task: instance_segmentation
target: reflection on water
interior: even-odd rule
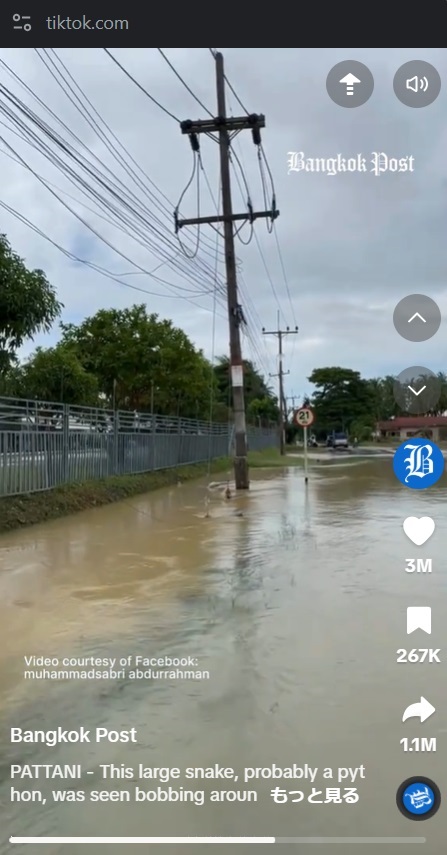
[[[406,640],[405,612],[408,605],[433,605],[433,648],[441,647],[447,612],[445,592],[446,488],[438,485],[426,492],[407,490],[395,481],[390,460],[352,461],[313,469],[307,489],[300,469],[256,475],[249,494],[226,501],[220,491],[207,491],[205,484],[182,486],[5,536],[0,541],[0,677],[3,726],[42,729],[106,726],[113,729],[138,728],[139,745],[95,744],[44,749],[41,745],[2,745],[0,797],[8,835],[151,835],[408,836],[415,832],[395,808],[395,793],[402,780],[416,773],[430,776],[443,788],[447,782],[442,757],[447,724],[446,691],[442,665],[396,665],[396,649],[423,642]],[[367,773],[359,805],[274,805],[269,795],[273,783],[261,782],[257,804],[68,804],[9,804],[9,763],[80,763],[93,774],[75,785],[84,790],[129,787],[129,782],[103,782],[97,769],[100,763],[155,766],[266,766],[271,764],[328,767],[366,765]],[[193,657],[210,673],[210,680],[131,680],[128,675],[113,682],[32,682],[21,679],[24,655]],[[424,727],[424,735],[438,738],[438,753],[413,756],[401,752],[400,738],[420,734],[414,724],[401,725],[403,709],[422,695],[430,699],[438,712]],[[431,515],[437,524],[434,536],[416,555],[433,558],[432,575],[405,574],[405,559],[416,554],[401,528],[408,515]],[[426,855],[442,855],[447,824],[441,812],[422,829],[427,836]],[[387,855],[395,847],[377,844],[367,851]],[[209,781],[196,786],[208,792],[221,786]],[[313,848],[300,843],[289,851],[305,853]],[[48,794],[55,785],[44,780],[39,786]],[[346,846],[331,845],[331,853],[344,853]],[[173,854],[177,848],[167,843],[161,851]],[[112,852],[124,852],[126,847],[105,845]],[[32,855],[33,846],[12,848]],[[63,853],[78,852],[75,846],[65,845]],[[0,852],[12,849],[4,838]],[[55,844],[47,852],[63,851]]]

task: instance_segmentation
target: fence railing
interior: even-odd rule
[[[60,403],[0,398],[0,495],[17,495],[52,489],[63,484],[105,478],[114,475],[135,474],[207,461],[228,455],[233,441],[232,424],[132,412],[66,405]],[[273,426],[248,428],[248,441],[250,450],[260,450],[277,445],[277,428]]]

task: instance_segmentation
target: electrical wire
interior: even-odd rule
[[[196,178],[197,190],[197,217],[200,217],[200,169],[197,168],[200,163],[200,154],[193,150],[193,169],[189,180],[180,197],[174,213],[176,224],[177,222],[179,209],[185,195],[195,178]],[[195,251],[193,254],[189,254],[183,244],[179,235],[181,229],[177,228],[177,238],[182,251],[185,256],[190,259],[195,258],[199,250],[200,242],[200,224],[197,224],[197,238]]]
[[[49,236],[22,214],[4,202],[0,200],[0,206],[6,211],[41,237],[50,243],[54,247],[71,260],[86,266],[99,273],[112,281],[125,287],[148,295],[165,298],[171,296],[176,299],[182,299],[203,310],[209,312],[208,308],[196,303],[189,298],[180,296],[176,294],[172,295],[168,295],[151,291],[131,284],[124,281],[117,275],[103,267],[80,257],[65,248]],[[218,315],[224,319],[225,315]]]
[[[274,233],[277,250],[281,269],[293,320],[295,326],[297,326],[296,317],[287,276],[282,252],[276,225],[276,221],[272,218],[270,232]],[[272,202],[272,211],[274,211],[276,204],[276,196],[274,180],[262,143],[258,147],[259,162],[261,167],[261,159],[265,166],[271,184]],[[292,348],[291,360],[292,360],[296,341],[294,337]]]
[[[262,250],[256,230],[253,228],[251,237],[254,237],[267,277],[275,299],[282,316],[285,319],[276,289],[271,275],[266,262],[264,254]],[[244,177],[244,183],[249,193],[248,184],[243,167],[240,160],[233,150],[233,155],[237,161],[241,173]],[[238,180],[237,173],[236,174],[236,180]]]
[[[68,96],[70,100],[78,110],[80,110],[81,114],[88,122],[93,129],[97,131],[97,127],[95,122],[95,124],[91,122],[88,116],[89,115],[85,116],[83,110],[82,111],[74,101],[73,103],[73,99]],[[118,157],[117,157],[113,148],[114,147],[109,145],[107,140],[102,140],[105,142],[106,146],[108,149],[112,154],[114,156],[117,158],[119,163],[120,161]],[[62,85],[58,79],[57,81],[63,90],[65,91],[63,86]],[[197,253],[197,249],[196,247],[196,251],[193,256],[189,256],[194,258]],[[46,64],[42,57],[40,57],[45,64]],[[45,52],[46,52],[44,48],[43,50]],[[50,69],[50,73],[52,73],[51,71]],[[122,165],[126,166],[126,164]]]
[[[258,337],[253,335],[249,326],[250,322],[253,323],[252,316],[256,314],[256,310],[254,306],[245,283],[243,280],[242,272],[238,272],[238,277],[243,285],[239,284],[239,292],[246,307],[245,312],[247,316],[246,319],[247,323],[242,325],[242,334],[246,336],[250,342],[252,350],[256,353],[256,361],[260,364],[265,366],[264,356],[260,351],[258,343]],[[210,195],[217,215],[220,215],[220,202],[217,201],[212,190],[202,159],[201,160],[201,166]],[[258,315],[258,321],[253,325],[259,329],[262,325]],[[266,353],[268,353],[264,342],[262,343]],[[241,268],[241,262],[237,260]],[[220,191],[219,193],[219,201],[220,199]]]
[[[47,187],[50,193],[70,212],[75,215],[80,222],[86,227],[99,239],[115,252],[129,263],[144,273],[157,281],[161,282],[169,288],[174,289],[177,297],[179,296],[179,291],[188,291],[180,286],[175,285],[155,276],[148,270],[139,265],[122,252],[79,215],[51,188]],[[8,147],[25,168],[26,168],[45,186],[47,186],[44,180],[39,177],[29,164],[25,162],[23,158],[2,138],[0,137],[5,145]],[[199,295],[199,293],[194,291],[190,293]],[[210,293],[209,289],[206,293]]]
[[[282,252],[277,231],[276,224],[274,224],[274,228],[273,230],[282,272],[285,285],[289,301],[293,319],[295,327],[297,326],[294,307],[293,305],[288,279],[286,273],[284,261]]]
[[[68,149],[67,146],[60,142],[62,141],[56,137],[47,127],[43,126],[43,131],[50,135],[50,139],[54,140],[61,146],[63,151],[74,157],[75,161],[85,168],[86,168],[90,178],[96,179],[99,183],[111,192],[117,202],[121,202],[121,204],[125,204],[126,208],[129,209],[129,203],[125,198],[123,201],[123,195],[124,195],[122,191],[118,192],[118,188],[116,184],[114,186],[116,189],[111,190],[110,185],[106,185],[103,178],[98,177],[98,170],[93,170],[93,168],[86,164],[81,162],[79,158],[74,154],[73,150]],[[25,138],[29,143],[29,136],[31,136],[31,144],[34,144],[34,146],[41,150],[43,146],[39,145],[39,141],[40,142],[36,136],[30,133],[29,129],[23,126],[23,123],[17,122],[17,118],[9,112],[3,108],[3,112],[11,119],[17,124],[22,131],[22,136],[25,131]],[[137,216],[139,220],[143,222],[147,226],[157,233],[160,234],[158,229],[154,229],[154,227],[151,223],[147,223],[146,219],[142,216],[140,211],[131,210],[134,216]],[[172,244],[173,237],[169,236],[168,239],[162,235],[160,235],[164,243],[174,247],[174,244]],[[91,182],[87,184],[84,180],[83,185],[84,188],[91,196],[93,191],[92,192]],[[48,150],[44,148],[44,152],[54,164],[54,156]],[[38,127],[42,127],[42,123],[34,116],[33,117],[32,110],[30,117],[35,123],[37,122]],[[10,100],[16,103],[17,99],[14,100],[14,97],[3,88],[3,94],[6,94],[7,97],[11,96]],[[61,163],[60,158],[56,165],[60,168],[65,168],[65,173],[67,170],[66,164]],[[70,179],[79,182],[79,175],[74,175],[71,170]],[[31,112],[24,107],[24,105],[17,104],[24,110],[26,115],[27,115]],[[171,264],[171,260],[168,260],[165,254],[164,258],[167,262]],[[151,248],[154,252],[155,245],[153,243]],[[204,268],[203,263],[201,263],[202,271]],[[160,249],[160,245],[158,243],[158,249]],[[173,266],[176,266],[175,261]],[[189,274],[189,275],[191,279],[191,274]],[[101,201],[104,202],[103,198]],[[27,131],[28,133],[26,137]],[[110,210],[110,204],[109,207]],[[116,208],[115,211],[116,214]]]
[[[192,260],[197,256],[201,242],[200,226],[198,226],[197,234],[197,238],[195,248],[191,253],[187,250],[185,245],[181,242],[179,237],[177,233],[177,236],[183,253],[188,259]],[[116,156],[116,160],[117,158],[120,163],[120,158],[115,155],[114,146],[108,146],[108,147],[112,154]],[[200,187],[198,183],[197,193],[198,197],[198,207],[200,207]],[[178,212],[179,207],[183,198],[185,194],[186,190],[185,190],[181,197],[181,198],[177,206],[176,211]],[[197,177],[198,182],[200,181],[200,177],[198,174]],[[189,187],[191,182],[189,182],[186,189]],[[65,70],[69,73],[64,65]],[[219,253],[219,254],[223,256],[223,253]],[[83,93],[85,98],[86,98],[85,93]],[[71,79],[74,80],[70,74]],[[59,62],[63,65],[62,61]],[[134,176],[130,173],[131,177]],[[89,124],[93,124],[90,121]],[[125,166],[124,162],[122,165]],[[111,130],[109,127],[109,131]],[[143,188],[144,190],[144,183]],[[209,254],[211,253],[206,253]],[[90,103],[91,106],[91,102]]]
[[[203,103],[195,94],[182,77],[168,58],[165,54],[162,49],[158,48],[157,49],[165,61],[186,89],[195,100],[208,115],[212,118],[214,118],[213,114],[209,111]]]
[[[233,160],[233,156],[238,164],[247,195],[246,201],[245,203],[248,209],[247,214],[247,219],[250,225],[250,235],[247,241],[242,240],[240,235],[241,227],[234,234],[239,238],[240,242],[246,246],[250,244],[253,238],[254,232],[254,225],[252,220],[250,219],[253,208],[250,195],[250,192],[244,171],[241,165],[236,153],[230,148],[229,152],[230,166],[232,165],[237,183],[242,197],[244,196],[242,187],[239,176],[234,167]],[[246,226],[246,223],[242,224]]]
[[[282,309],[274,283],[258,238],[257,232],[253,230],[256,244],[269,282],[280,313],[284,321],[286,321],[285,315]],[[242,152],[240,158],[235,150],[235,146],[233,143],[231,149],[232,155],[238,166],[248,197],[251,197],[250,189],[245,174]],[[295,324],[297,326],[288,283],[285,271],[285,267],[280,248],[277,232],[275,230],[275,235],[282,272]],[[275,200],[275,192],[273,178],[263,147],[261,147],[261,158],[263,158],[272,186],[272,209],[274,208]],[[264,204],[267,209],[267,199],[265,181],[264,182]],[[235,177],[242,194],[238,172],[234,169]],[[230,113],[232,113],[231,106],[229,103]],[[240,146],[239,141],[235,143]]]
[[[166,108],[149,93],[112,54],[108,48],[102,48],[106,53],[120,69],[142,92],[157,106],[167,115],[179,124],[180,124],[180,120],[172,113]]]
[[[137,172],[126,164],[124,159],[116,151],[116,145],[107,144],[104,134],[96,123],[90,120],[87,108],[83,105],[86,119],[98,135],[100,135],[112,155],[128,173],[136,184],[147,193],[149,193],[151,200],[161,212],[171,220],[172,203],[141,167],[98,112],[83,90],[76,81],[54,49],[50,49],[59,64],[64,70],[67,76],[87,103],[91,110],[106,129],[108,133],[113,139],[114,143],[120,147],[127,157],[146,180],[169,205],[169,209],[158,200],[151,189],[139,178]],[[204,237],[203,244],[212,244],[212,252],[206,252],[214,258],[214,245]],[[70,85],[66,79],[64,83],[71,89],[82,105],[81,99]],[[48,69],[53,76],[57,79],[52,70]],[[77,109],[84,114],[75,103]],[[219,252],[220,256],[224,254]],[[46,49],[42,49],[47,53]]]
[[[218,281],[217,277],[218,259],[218,244],[219,236],[216,232],[216,239],[215,237],[216,246],[215,273],[213,303],[213,315],[211,341],[211,364],[213,368],[213,372],[211,377],[210,390],[209,413],[209,419],[210,425],[213,423],[214,409],[215,373],[214,375],[215,361],[216,331],[216,314],[218,294]],[[212,455],[211,430],[209,436],[208,459],[208,477],[210,477],[211,471]],[[220,203],[220,187],[219,185],[218,202],[218,206]]]
[[[266,184],[264,171],[264,167],[260,150],[260,148],[258,145],[257,157],[258,155],[258,163],[261,179],[264,207],[265,210],[268,210],[268,204]],[[266,217],[266,224],[268,233],[271,234],[273,227],[273,215],[271,221],[271,223]]]
[[[111,218],[101,214],[93,208],[87,205],[76,197],[64,190],[58,185],[46,180],[42,175],[38,174],[39,179],[43,182],[46,182],[47,186],[51,187],[67,197],[99,218],[118,229],[127,236],[132,236],[130,232],[122,226],[118,227],[116,223]],[[3,154],[17,164],[23,167],[23,163],[15,157],[8,151],[2,151]],[[116,275],[145,275],[140,271],[128,271],[128,272]],[[153,273],[157,270],[166,265],[167,261],[163,261],[157,265],[151,273]],[[4,123],[0,121],[0,125],[4,125]]]
[[[274,181],[273,177],[272,172],[269,165],[262,142],[258,147],[258,151],[259,150],[270,180],[271,186],[271,192],[272,200],[276,200],[276,195]],[[275,207],[272,203],[272,209]]]
[[[224,73],[224,78],[226,82],[228,87],[244,113],[249,115],[249,111],[246,108],[234,89],[227,76]],[[216,49],[208,48],[215,61],[217,51]]]
[[[166,229],[163,223],[159,228],[155,228],[152,222],[148,219],[151,213],[147,207],[132,193],[128,189],[128,184],[124,185],[119,181],[112,181],[110,176],[114,176],[117,174],[106,167],[101,159],[96,157],[80,139],[74,135],[70,128],[66,124],[64,127],[71,137],[76,139],[83,149],[100,164],[102,168],[99,172],[84,156],[80,157],[73,148],[73,146],[62,140],[59,134],[52,129],[45,123],[37,117],[14,97],[12,100],[16,108],[20,110],[36,126],[52,144],[57,146],[65,155],[75,162],[76,167],[80,167],[87,172],[88,180],[81,179],[78,172],[74,173],[71,167],[70,167],[59,158],[54,156],[54,153],[48,148],[48,144],[43,142],[36,137],[35,133],[31,133],[29,128],[20,121],[17,121],[17,117],[7,110],[3,113],[12,121],[22,134],[22,139],[42,153],[50,162],[73,182],[80,186],[82,191],[94,199],[97,204],[100,204],[104,211],[108,212],[112,217],[105,218],[103,215],[96,213],[97,216],[102,216],[116,228],[120,228],[123,233],[129,234],[125,227],[127,225],[129,229],[133,230],[135,225],[135,220],[139,224],[135,234],[142,236],[144,234],[143,227],[149,227],[154,235],[163,241],[164,245],[172,247],[173,236],[168,240],[164,234],[160,232],[160,228]],[[192,292],[180,286],[176,286],[158,277],[153,276],[153,273],[140,265],[135,264],[132,259],[122,253],[113,245],[94,229],[81,217],[61,200],[59,196],[51,190],[51,183],[47,181],[34,170],[30,170],[41,183],[49,189],[58,200],[88,228],[111,249],[123,257],[130,264],[137,268],[135,272],[140,275],[149,275],[157,281],[165,282],[169,288],[176,289],[176,295],[180,292],[186,294],[190,293],[195,294],[205,293],[209,294],[211,290],[200,292],[196,290]],[[67,88],[73,97],[68,98],[72,104],[95,131],[103,142],[108,148],[109,152],[113,155],[113,146],[107,145],[107,137],[95,120],[92,119],[91,112],[86,108],[73,88],[68,86],[68,81],[62,77],[63,85],[57,81],[63,90],[68,95]],[[112,131],[104,122],[80,87],[76,83],[62,62],[53,51],[57,60],[62,66],[76,87],[95,113],[104,126],[108,130],[109,136],[114,136]],[[199,268],[201,272],[199,277],[193,273],[189,273],[188,278],[192,279],[197,287],[197,281],[204,281],[205,276],[207,280],[207,284],[209,284],[210,273],[208,265],[201,262]],[[60,75],[54,62],[46,49],[42,49],[45,53],[46,63],[44,63],[49,71],[55,76],[53,70]],[[216,298],[219,299],[219,305],[224,289],[224,285],[221,280],[218,285],[214,274],[214,288],[213,293],[216,292]],[[145,244],[151,244],[151,251],[159,257],[161,252],[159,240],[156,245],[145,237]],[[200,172],[202,172],[206,182],[209,185],[201,158],[197,158],[199,169],[196,168],[198,183],[200,179]],[[176,117],[164,108],[144,90],[147,95],[172,118],[178,121]],[[91,178],[95,178],[101,189],[100,193],[95,189],[90,186]],[[126,73],[126,69],[124,69],[115,57],[106,49],[106,51],[117,65]],[[162,254],[162,264],[169,264],[172,266],[173,259],[168,258]],[[12,73],[20,83],[26,87],[33,97],[38,97],[12,72]],[[158,193],[168,201],[166,196],[158,189],[147,175],[146,177],[157,190]],[[18,161],[24,168],[29,168],[28,164],[18,155],[19,159]],[[112,196],[113,201],[112,203],[102,195],[105,191]],[[132,287],[136,290],[144,291],[144,289],[139,289],[135,286],[131,286],[130,283],[121,283],[126,287]],[[132,179],[137,183],[135,176],[138,178],[136,171],[132,170]],[[146,190],[139,179],[138,184],[140,190]],[[103,269],[101,275],[110,275],[110,271]],[[14,149],[5,141],[5,145],[14,153]],[[61,120],[53,113],[53,117],[61,124]],[[163,205],[163,215],[166,216],[165,212],[167,207]],[[192,302],[189,297],[182,297],[182,299]],[[163,296],[150,292],[145,292],[155,296]],[[251,315],[251,311],[248,310],[248,300],[247,302],[247,314]],[[42,106],[48,111],[47,106],[41,101]],[[109,176],[104,175],[104,167],[109,174]],[[113,281],[117,281],[117,277],[112,274]],[[128,175],[131,175],[130,170],[126,168]],[[177,268],[181,271],[185,275],[183,268]],[[200,197],[200,192],[198,188],[198,201]],[[91,267],[93,263],[85,262]],[[143,245],[142,240],[136,241]],[[246,176],[242,172],[243,180]],[[134,160],[133,163],[140,169]],[[251,329],[248,337],[251,338]],[[127,74],[132,80],[132,75]],[[81,259],[80,263],[86,261]],[[116,159],[120,159],[119,154]],[[124,165],[128,168],[128,163]],[[246,333],[245,326],[243,332]],[[157,223],[160,225],[161,221]]]

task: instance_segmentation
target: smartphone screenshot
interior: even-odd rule
[[[124,5],[118,14],[15,8],[3,16],[0,61],[0,774],[0,855],[125,855],[132,845],[157,854],[262,852],[392,855],[396,852],[444,855],[447,835],[446,549],[447,455],[446,52],[443,48],[148,48],[148,33]]]

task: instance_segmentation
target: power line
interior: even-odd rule
[[[239,238],[240,242],[246,246],[250,244],[252,240],[254,232],[254,225],[251,219],[251,213],[253,210],[253,206],[251,201],[250,192],[244,171],[238,158],[236,153],[230,148],[229,155],[230,163],[233,167],[234,174],[242,197],[244,196],[239,176],[233,164],[233,156],[239,166],[240,171],[247,195],[245,202],[247,206],[247,216],[250,226],[250,235],[247,241],[242,240],[240,233],[242,227],[237,230],[236,234]]]
[[[16,156],[23,166],[29,170],[49,191],[55,198],[87,228],[99,239],[117,254],[139,270],[147,275],[151,276],[150,272],[122,252],[102,235],[77,213],[50,187],[46,183],[32,168],[4,139],[0,137],[4,143]],[[180,286],[167,285],[179,291],[188,291]],[[158,279],[158,277],[152,277]]]
[[[195,151],[193,151],[193,169],[189,180],[181,195],[174,212],[175,221],[177,219],[180,206],[186,194],[194,179],[196,177],[197,191],[197,217],[200,217],[200,170],[197,168],[200,163],[200,155]],[[183,253],[187,258],[191,259],[195,258],[198,252],[200,244],[200,237],[201,233],[200,228],[200,223],[197,226],[197,236],[195,252],[192,255],[187,252],[177,231],[177,239]],[[215,252],[219,252],[217,248]]]
[[[111,189],[110,183],[104,175],[102,179],[100,170],[91,166],[87,161],[82,161],[71,146],[62,140],[15,97],[6,88],[1,87],[6,97],[14,103],[47,136],[60,147],[65,154],[69,156],[88,173],[90,181],[86,183],[84,179],[80,179],[78,175],[59,158],[56,158],[44,143],[43,152],[48,159],[60,169],[68,173],[71,180],[81,184],[83,190],[110,210],[110,203],[101,198],[95,190],[91,178],[112,194],[114,200],[126,209],[127,221],[130,214],[134,216],[152,231],[159,234],[163,242],[173,249],[172,237],[165,231],[164,236],[141,214],[141,203],[135,198],[135,202],[140,206],[140,212],[130,205],[135,204],[126,192],[126,187],[122,185],[123,189]],[[41,150],[43,145],[36,135],[25,126],[22,121],[9,112],[6,108],[0,105],[0,110],[16,124],[25,136],[25,141]],[[152,252],[159,257],[160,243],[155,244],[148,241]],[[170,266],[179,267],[178,262],[174,259],[169,259],[165,254],[164,259]],[[200,267],[207,271],[208,266],[199,261]],[[193,281],[195,285],[199,277],[195,276]],[[192,275],[188,272],[187,277],[192,279]],[[138,240],[132,233],[131,238]],[[145,243],[149,240],[145,234]],[[118,214],[116,207],[113,213]],[[26,165],[21,158],[22,165]],[[119,216],[123,221],[123,214]],[[199,278],[203,278],[203,271]],[[12,146],[7,146],[13,151]],[[133,226],[137,234],[138,230]],[[33,169],[34,175],[38,176]],[[43,186],[47,186],[45,181]],[[186,271],[182,271],[184,276]],[[31,135],[31,144],[29,139]]]
[[[234,245],[234,222],[247,220],[247,214],[234,214],[232,205],[229,152],[231,131],[252,129],[252,136],[259,135],[259,129],[265,126],[265,118],[261,115],[248,115],[235,119],[227,116],[226,105],[224,62],[222,54],[218,52],[215,56],[216,64],[217,112],[219,118],[208,120],[185,121],[181,123],[181,131],[188,136],[193,149],[198,147],[198,136],[202,133],[217,133],[219,137],[220,173],[222,192],[222,215],[176,221],[177,228],[187,225],[223,222],[227,286],[227,302],[229,323],[231,379],[234,421],[234,469],[236,489],[249,489],[249,482],[247,436],[244,391],[243,366],[240,327],[244,322],[244,315],[239,300],[237,281],[237,269]],[[277,216],[279,212],[269,211],[251,212],[250,220],[260,217]]]
[[[252,301],[241,272],[239,270],[238,275],[238,282],[240,279],[239,291],[243,298],[243,303],[245,307],[244,311],[246,315],[247,322],[241,326],[242,335],[246,336],[250,345],[251,349],[255,354],[256,360],[265,369],[264,357],[259,348],[257,339],[250,328],[249,322],[250,320],[255,328],[261,326],[261,322]],[[217,215],[218,217],[220,213],[220,205],[216,200],[210,184],[208,176],[204,166],[202,156],[200,156],[200,166],[205,179],[206,184]],[[211,224],[216,231],[216,234],[223,238],[223,236],[217,227]],[[257,322],[254,323],[250,315],[257,316]],[[268,352],[266,348],[265,353],[268,357]],[[268,366],[265,374],[269,373]],[[220,198],[220,190],[219,192],[219,200]]]
[[[274,224],[274,229],[273,229],[278,253],[285,286],[287,292],[293,319],[295,325],[296,323],[296,319],[289,285],[288,280],[285,269],[285,266],[278,235],[277,233],[276,224]]]
[[[205,311],[210,311],[209,309],[196,303],[189,298],[176,294],[171,295],[154,292],[126,282],[112,272],[101,266],[80,257],[63,247],[23,215],[4,202],[0,200],[0,206],[9,213],[29,228],[51,244],[63,254],[70,259],[86,266],[99,273],[112,281],[125,287],[148,295],[165,298],[168,297],[184,300]],[[225,319],[223,314],[218,316]]]
[[[165,61],[179,80],[190,94],[206,113],[213,119],[213,114],[206,108],[202,101],[198,98],[179,73],[165,54],[162,49],[158,48],[157,49]]]
[[[227,85],[236,100],[245,114],[249,115],[249,111],[246,108],[234,89],[229,80],[225,74],[224,78]],[[216,49],[210,48],[208,49],[215,60],[216,58]]]
[[[180,124],[180,120],[151,95],[116,58],[112,54],[108,48],[102,48],[106,53],[121,70],[153,103],[157,106],[167,115],[179,124]]]
[[[108,141],[106,135],[101,129],[96,121],[91,119],[87,108],[82,103],[68,82],[64,81],[76,98],[81,103],[82,109],[70,99],[76,108],[87,121],[104,143],[111,154],[139,187],[142,190],[149,193],[151,200],[155,202],[159,210],[167,211],[166,206],[161,205],[153,194],[135,172],[116,151],[116,146]],[[126,148],[100,115],[77,82],[74,79],[62,61],[53,50],[53,53],[63,68],[67,75],[79,91],[84,99],[102,123],[114,140],[123,150],[127,156],[135,165],[140,171],[146,179],[157,191],[161,195],[169,202],[167,198],[132,157]],[[198,248],[196,244],[196,251],[190,254],[184,250],[184,254],[191,259],[197,255]],[[211,253],[205,248],[204,252],[214,258],[215,250]],[[159,218],[155,217],[156,222],[158,222],[162,228],[166,228]],[[45,64],[54,78],[54,72]],[[60,81],[55,78],[60,86]],[[63,91],[67,94],[63,86],[62,87]],[[169,218],[171,219],[171,214],[169,211]],[[42,49],[45,53],[47,49]],[[43,60],[39,53],[39,58]],[[205,238],[205,243],[209,242]],[[51,59],[49,61],[54,65]],[[85,111],[86,115],[82,112]]]
[[[110,152],[139,186],[143,190],[148,193],[151,199],[162,212],[171,220],[172,216],[172,203],[168,198],[135,160],[130,153],[96,109],[83,90],[73,77],[62,60],[53,49],[50,49],[67,75],[79,91],[86,102],[113,139],[125,153],[127,157],[141,173],[148,182],[169,205],[169,211],[166,206],[160,203],[153,193],[138,177],[136,172],[130,167],[124,161],[115,150],[115,145],[107,145],[107,141],[105,135],[97,125],[94,127],[96,132],[104,141]],[[213,245],[212,251],[204,251],[214,259],[215,255],[215,249]],[[202,243],[212,245],[210,241],[205,237]],[[83,104],[83,106],[88,116],[88,111]],[[158,218],[154,218],[159,222],[162,223]],[[218,255],[223,255],[220,251]]]

